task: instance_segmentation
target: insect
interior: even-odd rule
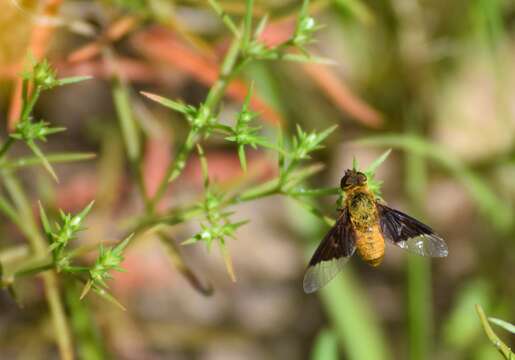
[[[385,251],[385,239],[396,246],[418,255],[434,257],[445,257],[449,254],[445,241],[428,226],[408,215],[387,206],[379,202],[367,186],[367,177],[364,173],[354,170],[347,170],[341,180],[341,188],[345,194],[343,208],[339,210],[339,215],[334,226],[327,233],[316,250],[310,261],[304,277],[303,288],[306,293],[312,293],[324,286],[339,272],[356,250],[362,259],[373,267],[381,265]]]

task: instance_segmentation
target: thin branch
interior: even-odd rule
[[[47,255],[46,244],[38,229],[32,210],[30,203],[17,180],[8,173],[3,171],[2,176],[6,188],[16,206],[16,212],[12,208],[9,214],[17,219],[15,223],[19,225],[21,230],[27,237],[36,256],[42,258]],[[62,360],[72,360],[74,357],[72,340],[65,313],[63,304],[60,297],[57,275],[54,271],[47,271],[42,274],[46,297],[54,327],[55,335],[60,354]]]
[[[253,0],[246,0],[246,10],[244,20],[244,27],[241,47],[245,52],[248,47],[252,33],[252,27],[253,5]]]
[[[240,32],[230,16],[227,14],[216,0],[208,0],[209,3],[216,13],[220,18],[222,21],[229,29],[234,35],[237,39],[241,36]]]
[[[476,304],[475,307],[485,333],[489,339],[500,353],[501,353],[506,360],[515,360],[515,355],[507,345],[503,342],[501,340],[495,333],[491,327],[485,314],[482,308],[479,304]]]

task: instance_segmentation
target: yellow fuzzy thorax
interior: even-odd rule
[[[345,189],[345,206],[348,210],[355,235],[357,251],[361,258],[366,262],[373,266],[377,266],[381,263],[384,256],[385,248],[384,239],[380,228],[379,219],[375,202],[375,198],[366,185],[355,186]]]

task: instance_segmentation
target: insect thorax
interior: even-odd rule
[[[365,232],[378,223],[377,212],[373,195],[366,191],[358,191],[349,192],[347,195],[346,204],[348,208],[353,225],[358,230]]]

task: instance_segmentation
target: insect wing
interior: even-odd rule
[[[311,259],[303,281],[303,286],[305,293],[311,293],[316,291],[327,284],[330,280],[334,278],[355,251],[355,237],[349,217],[346,210],[344,210],[335,224],[325,236]]]
[[[399,211],[378,203],[376,203],[380,219],[380,223],[383,235],[385,239],[397,246],[408,251],[419,255],[433,257],[446,257],[448,254],[448,249],[445,241],[428,226],[410,216]]]

